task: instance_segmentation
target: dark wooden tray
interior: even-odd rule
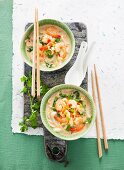
[[[81,42],[83,41],[87,41],[87,29],[85,25],[82,23],[75,22],[71,23],[66,23],[72,31],[74,35],[76,43],[75,51],[73,56],[71,60],[66,66],[61,69],[60,70],[49,73],[50,72],[41,72],[41,78],[44,84],[45,84],[50,88],[60,84],[64,84],[64,80],[66,72],[69,70],[74,63],[76,59],[80,46]],[[39,127],[43,127],[44,133],[44,139],[46,155],[50,158],[48,159],[59,161],[61,162],[66,160],[67,144],[67,142],[58,138],[54,136],[43,126],[41,118],[39,113],[38,121],[38,125]],[[29,99],[27,95],[24,95],[24,114],[25,116],[29,116],[30,114],[30,110]],[[88,74],[86,74],[86,76],[81,85],[81,87],[82,87],[87,90],[88,82]],[[24,66],[24,71],[25,75],[28,75],[29,71],[31,71],[31,67],[26,64]],[[28,24],[27,24],[25,29],[26,29],[32,24],[30,23]]]

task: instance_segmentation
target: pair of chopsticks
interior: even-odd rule
[[[98,149],[98,154],[100,159],[102,156],[102,148],[101,144],[100,133],[98,119],[98,115],[96,103],[96,90],[97,88],[97,92],[98,98],[99,106],[101,121],[103,136],[104,140],[104,144],[105,150],[108,150],[108,143],[106,135],[106,131],[104,119],[103,112],[102,104],[101,100],[101,96],[99,84],[98,76],[96,68],[96,66],[94,63],[94,71],[91,71],[92,87],[92,93],[94,101],[96,108],[96,131],[97,135]],[[96,87],[95,89],[95,85],[96,83]]]
[[[35,14],[34,25],[34,29],[33,44],[33,52],[32,67],[32,89],[31,93],[34,98],[35,96],[35,81],[37,85],[37,98],[41,97],[40,96],[40,65],[39,61],[40,63],[39,58],[39,29],[38,14],[38,9],[35,9]],[[36,78],[36,82],[35,80]]]

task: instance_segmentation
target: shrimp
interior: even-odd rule
[[[49,42],[47,45],[49,47],[51,47],[55,44],[53,42]]]
[[[72,118],[70,118],[69,122],[70,126],[73,126],[74,123]]]
[[[67,110],[65,110],[64,115],[65,113],[66,117],[70,119],[70,115],[71,115],[69,111]]]
[[[66,103],[61,99],[59,99],[56,101],[55,108],[58,112],[61,112],[63,109],[64,108],[66,107]]]
[[[55,50],[56,52],[60,52],[63,47],[64,49],[64,43],[62,42],[55,44]]]
[[[83,124],[79,124],[81,125],[78,125],[69,129],[71,130],[69,131],[74,132],[78,132],[83,129],[85,125]]]
[[[40,62],[43,62],[45,58],[45,56],[43,52],[41,51],[39,51],[39,58]]]
[[[77,125],[82,124],[84,122],[82,117],[76,117],[74,121],[74,124]]]
[[[32,46],[32,41],[29,40],[31,39],[27,39],[26,41],[25,39],[26,46],[28,47]]]
[[[67,119],[65,118],[59,117],[55,115],[54,118],[54,119],[60,123],[67,123]]]
[[[62,59],[63,60],[66,56],[67,54],[65,44],[62,42],[55,44],[55,51],[59,53],[58,58],[58,59]]]
[[[46,31],[46,33],[50,36],[54,37],[55,38],[61,38],[61,36],[57,34],[57,29],[54,27],[53,26],[49,27]]]
[[[46,117],[48,117],[48,121],[51,127],[59,129],[61,129],[61,125],[57,123],[54,117],[55,115],[56,117],[56,112],[51,112],[49,116]]]
[[[66,54],[66,50],[64,46],[63,45],[63,49],[62,47],[60,54],[60,56],[63,60],[65,58],[67,53]]]
[[[84,112],[85,110],[82,105],[83,104],[79,104],[78,106],[77,104],[77,111],[80,113]]]
[[[63,110],[60,112],[58,113],[62,116],[60,117],[66,117],[66,116],[63,111]]]
[[[45,34],[42,39],[43,44],[44,43],[49,43],[47,42],[51,41],[52,37],[46,34]]]
[[[85,115],[81,118],[83,118],[83,122],[85,122],[87,120],[87,116]]]
[[[44,51],[48,49],[48,46],[46,44],[45,46],[41,46],[39,49],[40,51]]]
[[[70,108],[77,108],[77,102],[74,100],[69,100],[68,105],[72,107]]]
[[[68,104],[68,99],[66,98],[61,99],[67,104]]]

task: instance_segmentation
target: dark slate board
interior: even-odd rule
[[[75,22],[71,23],[66,23],[72,31],[74,35],[76,43],[75,50],[74,54],[71,60],[66,66],[61,69],[57,71],[51,72],[41,72],[41,78],[44,84],[45,84],[50,88],[60,84],[64,84],[64,81],[65,75],[74,63],[76,59],[80,46],[81,42],[83,41],[87,41],[87,30],[86,26],[82,23]],[[47,155],[49,158],[49,159],[58,161],[63,162],[61,161],[66,161],[67,164],[66,158],[67,146],[67,142],[63,140],[59,139],[51,134],[47,129],[43,126],[42,121],[39,113],[38,123],[39,127],[43,127],[44,133],[45,150]],[[28,96],[24,95],[24,114],[25,116],[29,116],[30,115],[30,111],[29,100]],[[82,87],[87,90],[88,83],[87,85],[88,78],[88,74],[86,74],[86,76],[81,85],[81,87]],[[31,67],[29,66],[25,63],[24,68],[25,75],[26,75],[31,71]],[[26,29],[32,24],[30,23],[26,25]],[[57,150],[58,149],[60,150]]]

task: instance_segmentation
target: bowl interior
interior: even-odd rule
[[[65,140],[74,140],[79,138],[83,136],[87,133],[94,123],[96,115],[95,114],[95,106],[92,98],[87,91],[83,89],[80,87],[78,87],[73,85],[69,85],[61,84],[63,85],[59,85],[54,87],[46,93],[46,94],[43,98],[41,103],[40,112],[40,116],[41,114],[42,121],[45,126],[51,133],[57,137],[58,137]],[[90,103],[92,118],[92,120],[89,126],[86,130],[76,133],[74,133],[74,134],[70,136],[66,136],[60,133],[54,131],[52,127],[49,124],[47,120],[46,114],[45,109],[46,111],[46,105],[48,101],[49,98],[56,92],[61,90],[63,89],[72,89],[77,90],[84,94],[89,102]]]
[[[49,24],[58,26],[59,27],[63,29],[68,35],[70,39],[71,45],[71,51],[68,58],[59,66],[54,68],[44,68],[40,67],[41,70],[44,71],[54,71],[59,69],[63,67],[69,62],[72,57],[74,53],[75,47],[75,41],[74,36],[72,32],[67,25],[59,21],[51,19],[43,19],[45,20],[40,20],[39,23],[40,26]],[[28,65],[32,66],[32,63],[26,53],[25,46],[26,48],[25,41],[33,30],[33,23],[25,32],[23,37],[21,41],[21,47],[20,45],[22,56],[24,57],[25,61]]]

